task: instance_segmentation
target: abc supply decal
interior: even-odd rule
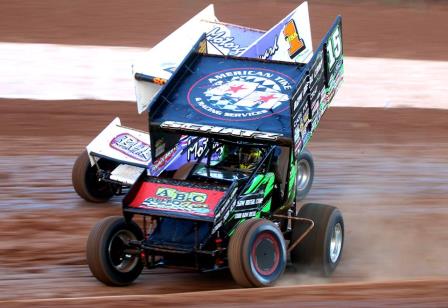
[[[131,205],[133,207],[153,209],[183,213],[203,216],[214,217],[214,211],[216,206],[224,195],[225,191],[218,191],[202,189],[194,187],[180,186],[158,183],[144,182],[139,192],[139,193],[133,201]]]

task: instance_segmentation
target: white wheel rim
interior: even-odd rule
[[[332,233],[330,243],[330,258],[332,263],[335,263],[338,259],[340,255],[342,247],[343,237],[342,225],[338,222],[334,227]]]
[[[303,159],[298,162],[297,178],[297,191],[301,191],[305,190],[308,185],[310,178],[310,172],[311,168],[310,165],[308,161],[304,159]]]

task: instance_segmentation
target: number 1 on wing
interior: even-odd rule
[[[291,19],[285,26],[283,32],[285,39],[289,44],[290,48],[289,46],[288,52],[291,59],[295,57],[302,51],[306,48],[304,41],[300,37],[298,33],[296,25],[293,19]]]

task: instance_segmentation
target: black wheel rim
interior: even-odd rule
[[[108,249],[108,253],[110,262],[114,269],[122,273],[127,273],[133,270],[138,263],[139,259],[138,255],[131,254],[127,251],[130,247],[129,246],[129,241],[138,239],[133,233],[128,230],[120,230],[113,235],[109,243]]]
[[[272,233],[268,232],[261,232],[257,237],[252,248],[251,256],[252,262],[257,273],[263,276],[268,276],[274,273],[278,267],[280,262],[280,249],[277,240]]]
[[[86,170],[86,175],[85,179],[86,183],[86,186],[88,190],[91,195],[97,198],[108,198],[112,196],[113,192],[111,186],[107,183],[98,179],[96,172],[96,168],[94,167],[89,166],[87,172]]]

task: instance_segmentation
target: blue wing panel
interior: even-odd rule
[[[210,125],[257,131],[264,131],[279,134],[291,138],[290,114],[289,99],[303,71],[295,64],[275,62],[270,62],[205,55],[199,55],[193,65],[187,65],[184,69],[184,78],[180,78],[173,89],[162,94],[163,104],[160,104],[151,117],[151,121],[155,123],[162,123],[166,121],[186,122],[201,125]]]

